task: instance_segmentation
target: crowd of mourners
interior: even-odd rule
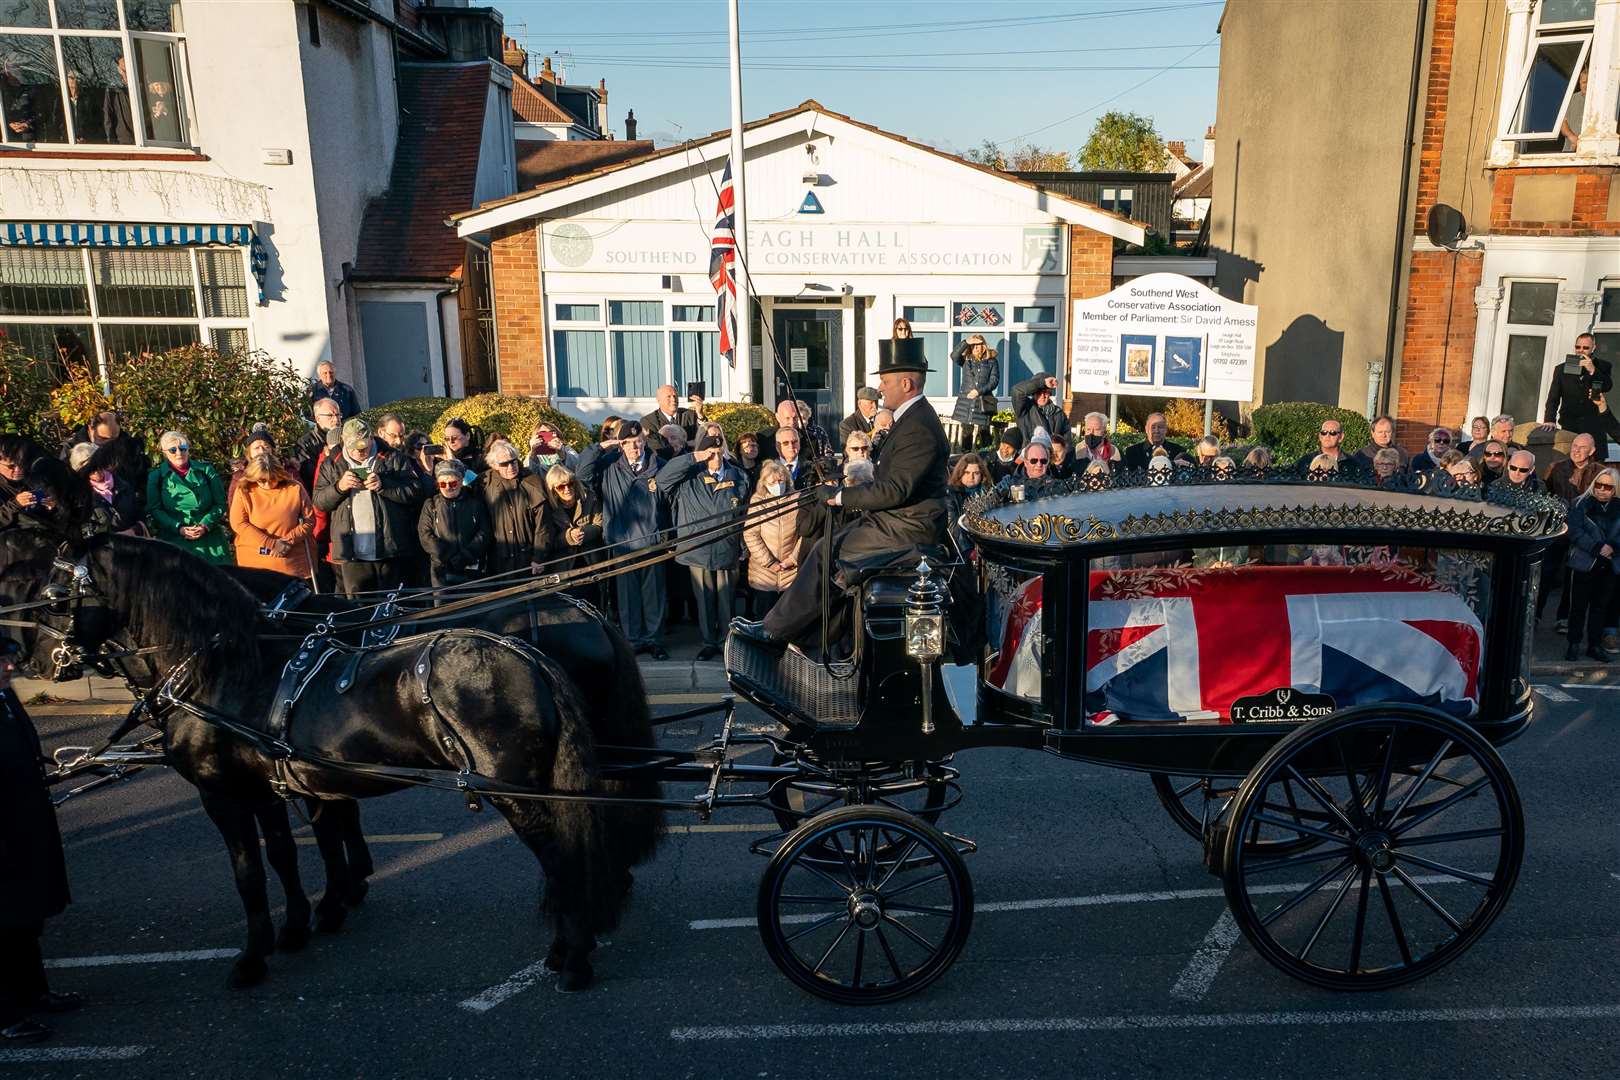
[[[466,421],[451,418],[436,432],[411,431],[400,416],[386,412],[373,425],[358,415],[357,395],[324,364],[311,386],[312,427],[294,443],[279,446],[262,424],[246,433],[236,461],[197,461],[183,429],[163,433],[154,466],[141,439],[123,430],[117,413],[105,412],[74,433],[59,455],[90,482],[97,529],[146,535],[187,549],[207,561],[273,570],[347,596],[573,570],[651,547],[672,529],[683,540],[713,528],[712,540],[685,545],[676,557],[569,590],[614,614],[638,653],[666,659],[665,627],[690,619],[702,634],[701,660],[719,656],[733,613],[761,619],[796,576],[803,552],[845,511],[792,496],[817,483],[869,484],[892,418],[873,389],[862,388],[832,447],[806,448],[811,412],[802,401],[782,400],[773,425],[731,441],[695,397],[682,404],[673,385],[659,388],[656,409],[641,418],[607,417],[593,445],[568,446],[556,424],[538,423],[522,447],[504,438],[482,439]],[[1171,440],[1164,415],[1148,416],[1141,440],[1121,450],[1110,437],[1108,417],[1089,412],[1075,430],[1057,399],[1055,377],[1039,375],[1014,386],[1009,404],[1015,418],[988,449],[961,451],[951,460],[952,536],[965,553],[973,544],[957,523],[968,500],[993,488],[1026,500],[1077,476],[1099,483],[1116,469],[1144,470],[1150,482],[1175,484],[1195,470],[1216,479],[1254,474],[1346,479],[1428,492],[1515,491],[1552,495],[1569,507],[1569,532],[1548,557],[1539,605],[1558,593],[1556,618],[1572,658],[1611,659],[1619,654],[1620,504],[1613,499],[1620,472],[1607,466],[1591,434],[1577,435],[1566,458],[1540,469],[1533,452],[1516,441],[1513,416],[1474,417],[1466,434],[1436,427],[1416,455],[1396,445],[1393,420],[1377,418],[1367,447],[1346,454],[1343,424],[1331,417],[1319,425],[1317,452],[1281,463],[1264,447],[1233,451],[1210,435],[1185,445]],[[0,529],[48,523],[54,509],[28,479],[28,466],[47,451],[18,435],[0,436]],[[984,446],[995,401],[994,352],[970,338],[952,359],[988,371],[963,380],[955,423],[964,447]],[[818,449],[833,451],[836,470],[829,476],[812,465]],[[745,529],[724,529],[747,515]]]

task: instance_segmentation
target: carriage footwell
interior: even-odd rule
[[[755,689],[768,699],[791,707],[802,715],[816,720],[820,726],[854,725],[859,720],[858,675],[840,679],[796,649],[774,650],[739,634],[730,634],[726,642],[725,663],[728,677]]]

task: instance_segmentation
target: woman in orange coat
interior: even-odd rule
[[[314,521],[314,509],[308,494],[294,475],[280,466],[272,454],[262,451],[253,456],[244,470],[231,502],[229,519],[234,536],[236,559],[238,566],[272,569],[293,577],[309,578],[312,566],[312,533]]]

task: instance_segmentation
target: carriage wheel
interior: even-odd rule
[[[771,789],[768,802],[779,826],[784,832],[791,832],[815,817],[837,807],[860,804],[853,785],[836,785],[808,777],[801,781],[795,780]],[[926,784],[919,789],[897,794],[878,794],[870,800],[873,805],[882,805],[916,816],[931,825],[937,824],[949,797],[946,771],[938,764],[928,762]],[[794,756],[776,752],[771,763],[777,766],[794,763]],[[836,854],[829,850],[822,853],[836,859]]]
[[[831,811],[804,824],[777,850],[766,870],[758,893],[757,920],[766,950],[779,969],[800,988],[841,1004],[876,1004],[897,1000],[928,986],[951,966],[968,938],[973,912],[972,886],[965,864],[953,844],[932,826],[907,813],[884,806],[853,806]],[[829,849],[836,853],[837,866],[828,866],[816,853]]]
[[[1435,711],[1418,707],[1370,706],[1343,711],[1298,728],[1273,747],[1241,784],[1233,804],[1225,852],[1225,892],[1236,922],[1258,951],[1276,966],[1304,981],[1334,989],[1382,989],[1421,978],[1456,958],[1478,938],[1505,906],[1523,857],[1523,813],[1515,786],[1497,751],[1471,727]],[[1287,857],[1257,857],[1241,839],[1254,825],[1320,841],[1314,851]],[[1291,780],[1312,809],[1311,817],[1280,812],[1276,791]]]
[[[1194,839],[1204,842],[1206,801],[1219,803],[1208,811],[1211,822],[1217,818],[1235,793],[1234,781],[1197,776],[1182,776],[1155,772],[1149,774],[1155,793],[1175,824]],[[1320,842],[1317,838],[1269,829],[1257,824],[1250,828],[1245,844],[1253,856],[1278,856],[1296,854],[1313,848]],[[1313,803],[1303,797],[1295,783],[1291,779],[1284,782],[1275,793],[1278,804],[1270,809],[1307,819],[1318,818],[1318,824],[1326,824],[1327,813],[1318,811]],[[1206,788],[1211,791],[1211,797],[1206,800]]]

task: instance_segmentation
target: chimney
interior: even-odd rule
[[[605,139],[611,138],[610,123],[608,109],[608,93],[604,79],[599,79],[597,113],[597,125],[601,136]]]
[[[508,68],[520,77],[527,79],[527,52],[513,39],[503,35],[502,39],[503,53],[503,62]]]
[[[1204,138],[1204,145],[1202,163],[1206,168],[1213,168],[1213,161],[1215,153],[1216,125],[1211,125],[1207,128]]]
[[[537,86],[545,96],[554,101],[557,97],[556,90],[557,77],[553,69],[550,56],[543,57],[542,67],[535,81]]]
[[[637,122],[632,108],[627,114],[625,121],[626,140],[633,141],[636,139],[637,127]]]
[[[1179,160],[1186,157],[1186,142],[1178,140],[1166,141],[1166,147],[1171,156]]]

